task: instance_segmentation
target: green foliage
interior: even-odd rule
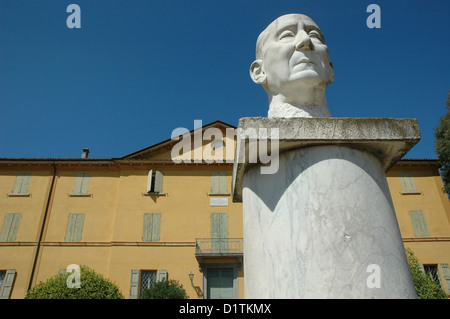
[[[436,138],[435,145],[435,151],[438,155],[438,160],[442,166],[440,170],[444,185],[444,190],[450,198],[450,91],[446,103],[446,108],[448,109],[447,114],[440,118],[439,124],[434,133]]]
[[[124,298],[117,285],[91,269],[85,266],[80,266],[80,288],[69,288],[67,284],[67,279],[72,274],[58,275],[52,277],[45,282],[41,282],[26,293],[25,299],[122,299]],[[71,277],[69,281],[73,278]]]
[[[174,280],[164,280],[155,283],[152,287],[145,290],[142,294],[141,299],[187,299],[188,297],[182,285],[178,281]]]
[[[416,256],[414,254],[412,250],[406,248],[407,257],[413,280],[417,294],[419,299],[446,299],[447,297],[445,292],[437,282],[436,282],[429,276],[423,271]]]

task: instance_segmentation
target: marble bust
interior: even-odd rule
[[[250,66],[250,76],[254,82],[262,85],[268,95],[269,101],[268,117],[332,117],[327,106],[325,93],[327,86],[334,81],[334,70],[329,58],[329,52],[320,29],[314,21],[306,15],[298,14],[288,14],[280,17],[271,23],[258,37],[256,47],[256,59]]]

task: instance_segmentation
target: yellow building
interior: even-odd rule
[[[66,269],[71,264],[86,265],[117,283],[126,298],[139,298],[141,291],[156,281],[164,278],[179,280],[191,298],[243,298],[244,289],[242,204],[231,201],[231,182],[235,142],[234,127],[218,120],[175,140],[170,139],[120,158],[104,159],[89,159],[85,150],[79,159],[24,159],[0,158],[0,298],[23,298],[28,289]],[[386,174],[405,245],[414,251],[427,272],[434,276],[448,293],[450,286],[450,206],[448,198],[441,190],[443,186],[438,170],[439,165],[436,160],[401,160]]]

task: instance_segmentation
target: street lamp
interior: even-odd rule
[[[194,273],[193,275],[192,271],[190,271],[189,276],[189,278],[191,282],[191,286],[194,287],[193,283]]]

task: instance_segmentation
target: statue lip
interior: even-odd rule
[[[298,65],[304,63],[311,63],[316,64],[315,62],[309,59],[302,59],[295,64],[296,65]]]

